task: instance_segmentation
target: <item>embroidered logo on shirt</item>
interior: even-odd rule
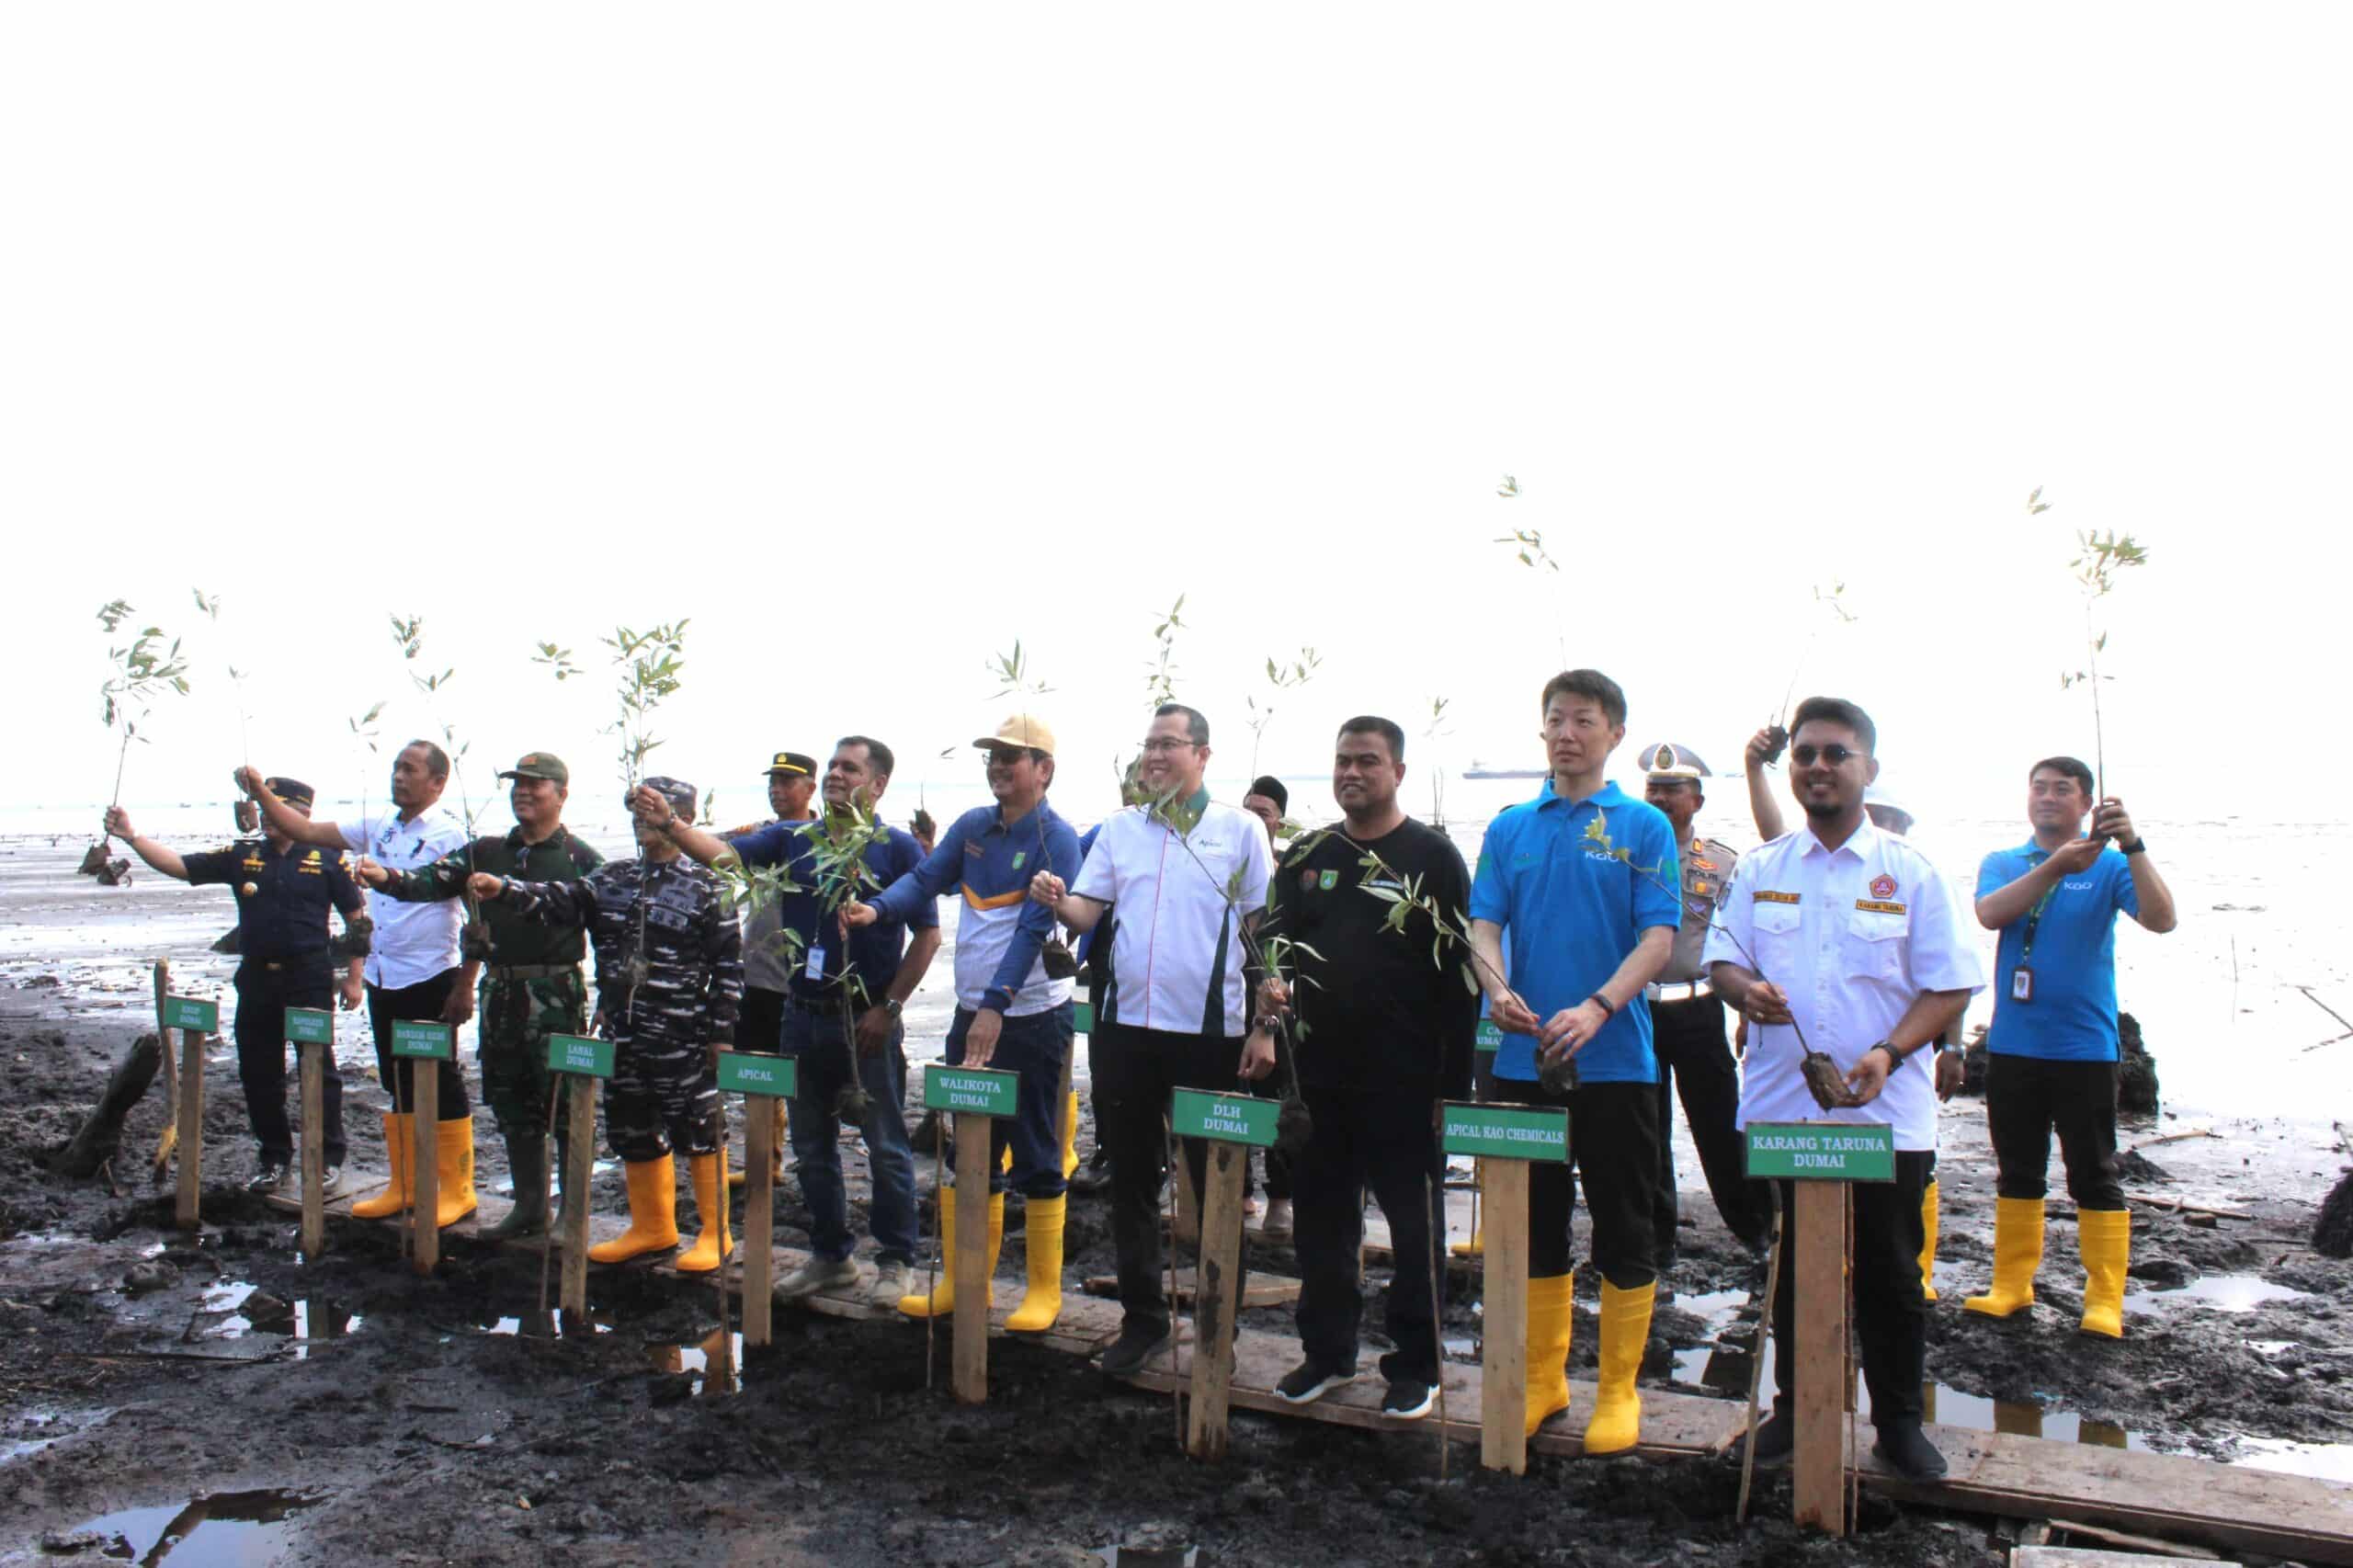
[[[1906,913],[1908,907],[1904,903],[1885,901],[1858,900],[1855,906],[1859,911],[1900,915]]]
[[[1752,902],[1792,905],[1801,903],[1801,895],[1795,892],[1787,892],[1770,890],[1760,889],[1752,891]]]
[[[1317,884],[1322,891],[1331,891],[1337,885],[1337,871],[1334,869],[1324,869],[1320,874]]]
[[[1897,890],[1898,883],[1891,875],[1881,874],[1870,884],[1870,891],[1873,899],[1885,900],[1893,898]]]
[[[1012,866],[1015,869],[1021,869],[1026,860],[1026,851],[1018,851],[1013,856]]]
[[[1313,869],[1302,869],[1300,876],[1300,885],[1302,891],[1313,891],[1317,883],[1317,873]]]

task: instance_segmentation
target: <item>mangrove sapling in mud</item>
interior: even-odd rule
[[[654,626],[642,633],[623,625],[603,642],[611,649],[616,674],[617,717],[608,731],[619,736],[619,758],[624,809],[628,809],[642,778],[646,757],[665,743],[652,733],[651,721],[662,702],[681,688],[684,637],[689,621],[684,620]],[[641,852],[637,918],[623,969],[628,986],[624,1013],[631,1021],[638,989],[650,975],[650,961],[644,951],[647,867]],[[576,671],[566,652],[543,643],[539,662],[553,665],[559,681]]]
[[[134,740],[145,744],[143,730],[156,699],[167,692],[187,695],[190,688],[179,639],[168,639],[164,630],[151,625],[139,631],[128,643],[108,649],[112,670],[101,687],[103,723],[120,732],[117,775],[109,804],[119,808],[129,751]],[[107,836],[102,829],[81,862],[79,873],[97,877],[103,885],[116,885],[127,879],[127,861],[109,860]],[[116,598],[100,608],[97,617],[111,640],[134,612],[129,602]]]
[[[2084,668],[2061,674],[2063,690],[2083,683],[2091,695],[2095,732],[2096,797],[2107,800],[2100,686],[2114,677],[2100,673],[2098,658],[2108,644],[2108,633],[2097,621],[2097,606],[2113,591],[2122,571],[2146,564],[2149,552],[2130,535],[2086,530],[2076,533],[2078,553],[2069,566],[2084,599],[2086,663]],[[2028,500],[2029,517],[2049,509],[2051,504],[2040,501],[2041,487],[2037,487]]]

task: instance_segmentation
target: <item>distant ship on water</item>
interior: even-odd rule
[[[1467,779],[1531,779],[1548,777],[1548,770],[1543,768],[1507,768],[1491,767],[1481,759],[1475,758],[1461,776]]]

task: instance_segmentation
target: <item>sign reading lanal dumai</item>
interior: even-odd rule
[[[1483,1103],[1447,1101],[1442,1103],[1441,1138],[1444,1153],[1532,1161],[1564,1162],[1569,1158],[1569,1120],[1566,1109]]]
[[[454,1054],[453,1030],[450,1025],[421,1020],[395,1020],[392,1026],[392,1054],[397,1057],[431,1060],[451,1060]]]
[[[933,1064],[926,1071],[924,1102],[926,1109],[1009,1118],[1017,1112],[1018,1076],[1007,1071]]]
[[[166,994],[162,1006],[162,1023],[165,1028],[187,1029],[208,1035],[217,1033],[219,1028],[219,1006],[216,1002]]]
[[[287,1007],[284,1014],[286,1039],[293,1043],[329,1045],[334,1043],[333,1016],[325,1010],[301,1007]]]
[[[1894,1178],[1894,1133],[1892,1126],[1879,1123],[1813,1122],[1806,1123],[1751,1123],[1745,1129],[1746,1175],[1753,1179],[1834,1180],[1855,1182],[1892,1182]]]
[[[550,1037],[547,1065],[554,1072],[600,1078],[610,1078],[614,1066],[614,1044],[610,1041],[573,1035],[558,1034]]]
[[[1179,1088],[1173,1091],[1170,1119],[1176,1135],[1268,1147],[1276,1143],[1279,1103],[1241,1094]]]
[[[797,1061],[792,1058],[761,1054],[722,1051],[718,1057],[717,1084],[722,1092],[788,1097],[797,1093]]]

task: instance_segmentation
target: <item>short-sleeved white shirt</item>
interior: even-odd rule
[[[1188,835],[1181,836],[1142,807],[1130,807],[1105,822],[1071,892],[1116,907],[1113,955],[1115,986],[1102,1022],[1136,1028],[1233,1038],[1245,1034],[1249,1017],[1240,921],[1265,909],[1273,858],[1263,821],[1233,806],[1210,801]]]
[[[1831,1055],[1844,1073],[1892,1030],[1919,993],[1981,989],[1984,982],[1975,943],[1961,926],[1959,898],[1921,852],[1866,822],[1836,850],[1825,847],[1809,826],[1774,840],[1741,858],[1703,958],[1752,969],[1782,989],[1808,1044]],[[1899,1151],[1934,1151],[1937,1142],[1932,1048],[1915,1051],[1893,1072],[1881,1095],[1869,1106],[1823,1110],[1803,1084],[1796,1029],[1749,1024],[1738,1122],[1838,1120],[1893,1125]]]
[[[406,903],[379,892],[369,892],[368,909],[375,928],[363,976],[368,983],[384,989],[401,989],[422,983],[460,963],[460,932],[465,916],[462,900]],[[437,804],[404,823],[391,810],[338,824],[347,846],[393,870],[419,869],[467,843],[464,825],[454,814]]]

